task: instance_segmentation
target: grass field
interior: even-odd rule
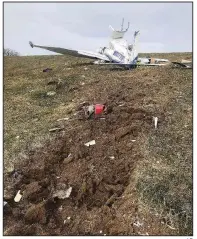
[[[27,57],[4,57],[4,197],[8,202],[11,209],[4,213],[4,235],[164,235],[192,235],[192,206],[192,111],[192,70],[175,68],[170,66],[162,67],[138,68],[128,71],[105,66],[90,65],[88,60],[58,56],[31,56]],[[82,101],[93,103],[106,103],[112,107],[112,112],[107,115],[105,120],[87,121],[77,120],[74,115]],[[48,212],[52,209],[49,204],[54,186],[59,184],[52,175],[60,176],[60,182],[73,187],[73,193],[70,200],[58,200],[53,208],[53,214]],[[172,60],[192,59],[192,53],[171,53],[167,54],[148,54]],[[36,200],[26,196],[29,188],[33,183],[40,185],[38,191],[30,189],[40,196]],[[91,150],[83,152],[84,143],[96,138],[96,146]],[[20,203],[13,203],[13,198],[18,190],[22,191],[24,198]],[[62,164],[62,160],[66,157],[70,153],[76,156],[68,165]],[[152,120],[153,115],[159,118],[158,130],[155,130]],[[48,130],[59,126],[65,128],[59,132],[52,133]],[[49,181],[44,188],[49,191],[43,196],[43,181],[46,177]],[[38,216],[34,211],[37,205],[44,216]],[[28,214],[33,204],[34,216],[29,220]],[[64,226],[66,216],[71,216],[72,221]],[[43,171],[35,171],[35,165],[41,166],[43,162]],[[12,173],[14,169],[19,171],[19,178],[15,178]],[[43,72],[43,68],[52,68],[51,72]],[[56,95],[48,96],[49,91],[54,91]],[[56,121],[68,117],[69,121]],[[115,156],[115,160],[111,162],[110,155]],[[63,208],[62,212],[57,208]]]

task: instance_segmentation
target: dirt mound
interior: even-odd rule
[[[115,235],[120,234],[124,235],[135,234],[132,230],[132,226],[125,228],[124,221],[118,218],[114,209],[122,198],[132,176],[132,172],[136,164],[142,157],[135,148],[135,142],[142,131],[147,131],[153,128],[152,121],[153,112],[148,112],[143,109],[131,107],[126,101],[122,104],[116,105],[113,103],[119,101],[120,94],[110,94],[107,103],[111,108],[107,115],[105,115],[105,119],[95,119],[74,121],[73,130],[67,131],[65,128],[64,136],[57,135],[53,142],[46,143],[43,147],[38,150],[28,152],[28,162],[20,167],[20,172],[16,177],[10,176],[9,179],[14,187],[15,191],[20,190],[23,195],[22,200],[18,203],[12,203],[11,213],[5,213],[5,224],[8,229],[4,234],[15,235],[97,235],[102,234]],[[63,198],[58,196],[69,188],[73,189],[67,198]],[[87,147],[83,144],[93,139],[97,142],[95,145]],[[9,230],[9,226],[17,219],[18,223],[23,229],[19,229],[19,225]],[[121,93],[121,101],[125,100],[124,94]],[[130,209],[135,211],[136,204]],[[80,131],[76,129],[80,125],[81,127]]]

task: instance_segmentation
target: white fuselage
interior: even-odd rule
[[[110,60],[112,62],[116,63],[131,64],[138,59],[137,58],[138,55],[135,49],[129,49],[129,45],[127,41],[125,39],[121,38],[122,39],[114,39],[109,42],[109,47],[106,47],[104,48],[99,52],[107,56]]]

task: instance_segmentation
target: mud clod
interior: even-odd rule
[[[43,203],[39,203],[41,204],[34,205],[29,208],[25,214],[24,218],[27,223],[38,223],[45,224],[46,222],[47,217],[46,213],[45,204]]]
[[[37,193],[39,193],[42,187],[40,186],[38,182],[34,181],[36,182],[33,182],[29,184],[25,187],[25,190],[23,196],[24,194],[24,198],[30,199],[30,200],[36,197],[37,195]]]

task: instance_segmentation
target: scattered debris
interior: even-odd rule
[[[60,199],[70,198],[69,197],[72,191],[72,187],[69,187],[66,191],[65,188],[64,190],[65,186],[64,184],[60,184],[60,188],[61,187],[64,189],[59,189],[54,192],[53,195],[54,198],[57,197]]]
[[[94,105],[88,105],[90,106],[86,106],[82,109],[84,109],[85,115],[88,119],[92,117],[93,115],[94,117],[94,112],[95,108]]]
[[[106,109],[106,106],[102,104],[96,104],[95,107],[95,115],[99,115],[103,113]]]
[[[68,220],[72,219],[70,218],[72,217],[67,217]]]
[[[96,144],[95,140],[91,140],[93,141],[90,141],[84,144],[84,145],[90,147],[88,146],[95,145]]]
[[[94,104],[96,105],[92,105],[84,106],[83,109],[85,113],[85,115],[88,119],[92,117],[90,116],[93,116],[98,117],[96,116],[101,116],[102,114],[107,112],[107,109],[105,105],[103,104]]]
[[[167,224],[165,225],[172,230],[176,230],[177,229]]]
[[[57,93],[54,91],[49,91],[48,93],[47,91],[47,96],[53,96]]]
[[[137,140],[132,140],[130,141],[135,142]]]
[[[175,67],[182,67],[184,69],[192,69],[192,62],[190,63],[191,62],[187,63],[183,62],[185,63],[176,62],[172,62],[172,65],[173,63]]]
[[[15,202],[19,202],[21,200],[22,196],[20,193],[20,190],[19,190],[16,195],[14,199]]]
[[[2,202],[4,203],[4,207],[7,203],[6,201]]]
[[[121,107],[125,105],[125,104],[126,103],[123,103],[117,106]]]
[[[64,128],[57,127],[55,128],[49,129],[49,132],[53,132],[63,130]]]
[[[148,232],[147,232],[144,234],[138,233],[138,235],[143,236],[149,236]]]
[[[70,119],[68,118],[62,118],[60,119],[56,120],[58,121],[66,121]]]
[[[16,139],[19,139],[20,137],[21,136],[16,136]]]
[[[47,68],[42,70],[44,71],[42,72],[47,72],[52,71],[52,68]]]
[[[158,119],[158,117],[153,117],[153,118],[155,129],[157,129]]]
[[[115,157],[113,156],[108,157],[111,159],[115,159]]]
[[[138,221],[136,222],[134,222],[133,225],[138,227],[143,226],[143,223],[141,223]]]

